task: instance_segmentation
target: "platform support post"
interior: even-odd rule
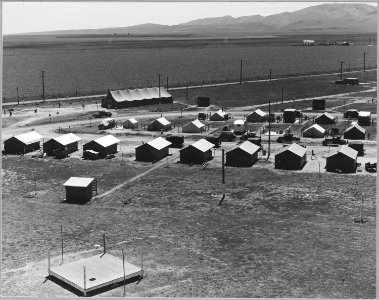
[[[123,293],[123,297],[124,297],[126,292],[125,291],[125,262],[124,253],[124,249],[122,248],[123,264],[123,277],[124,275],[123,282],[123,287],[124,285]]]
[[[50,258],[50,247],[48,250],[48,275],[50,275],[50,263],[51,265]]]
[[[143,261],[144,263],[143,258],[143,253],[141,249],[141,269],[143,273]]]
[[[103,252],[104,250],[103,254],[107,253],[106,252],[106,245],[105,234],[103,234],[103,244],[104,248]]]
[[[62,265],[63,263],[63,225],[61,225],[61,251]]]
[[[86,270],[85,266],[83,266],[83,270],[84,280],[84,296],[86,296]]]

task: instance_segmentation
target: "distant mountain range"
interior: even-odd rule
[[[218,36],[222,35],[226,36],[243,35],[281,34],[336,33],[375,33],[377,30],[377,7],[366,4],[357,4],[353,3],[349,4],[336,3],[334,4],[324,4],[313,6],[293,12],[286,12],[265,17],[260,15],[244,16],[235,18],[231,16],[225,16],[221,17],[200,19],[172,26],[155,24],[145,24],[126,27],[74,30],[65,30],[34,33],[29,34],[46,34],[63,35],[86,34],[159,35],[182,35],[205,36]]]

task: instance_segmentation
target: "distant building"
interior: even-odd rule
[[[22,154],[36,150],[40,149],[40,142],[43,138],[44,137],[34,131],[14,136],[4,141],[4,149],[7,154]]]
[[[371,124],[371,112],[365,111],[360,111],[358,115],[358,124],[362,126],[370,126]]]
[[[247,122],[265,122],[267,120],[268,116],[268,114],[259,109],[258,109],[253,112],[248,114],[246,117]]]
[[[323,138],[325,135],[325,129],[319,125],[317,124],[313,124],[313,125],[303,131],[303,137],[314,138]]]
[[[196,99],[197,106],[202,107],[206,107],[210,106],[210,98],[208,97],[197,97],[197,101]]]
[[[74,152],[78,150],[78,142],[82,139],[72,133],[69,133],[52,139],[48,141],[43,144],[43,148],[44,152],[48,155],[52,155],[57,156],[62,155],[62,153],[67,154]]]
[[[293,123],[297,120],[296,119],[298,113],[296,109],[285,109],[283,113],[283,122],[286,123]]]
[[[182,131],[184,133],[203,133],[201,132],[205,131],[205,124],[202,123],[197,119],[195,120],[184,125],[183,124]]]
[[[315,120],[314,120],[316,124],[335,124],[336,122],[336,118],[330,114],[326,112],[321,115],[315,118]]]
[[[152,121],[149,125],[148,123],[147,130],[150,131],[168,131],[172,129],[171,122],[169,122],[166,118],[162,117]]]
[[[226,166],[245,167],[250,167],[254,165],[258,159],[258,153],[260,149],[260,147],[248,141],[245,141],[236,148],[233,149],[227,152],[225,156],[226,156]]]
[[[326,100],[324,99],[313,99],[312,102],[312,110],[325,110],[325,104]]]
[[[239,134],[243,134],[247,129],[247,122],[244,120],[236,120],[233,125],[234,125],[234,133]]]
[[[360,126],[356,124],[354,124],[345,130],[344,134],[344,138],[346,139],[357,140],[364,140],[366,137],[366,130]]]
[[[180,162],[183,163],[195,163],[200,164],[212,159],[212,149],[215,145],[209,142],[205,139],[202,139],[188,146],[180,151]]]
[[[354,109],[348,109],[344,114],[344,118],[358,118],[359,113],[358,110]]]
[[[228,113],[225,112],[221,110],[217,111],[217,112],[210,116],[209,120],[212,121],[221,121],[228,120],[229,118],[229,117]]]
[[[64,184],[66,192],[66,201],[72,203],[84,203],[89,201],[92,197],[92,191],[97,189],[97,183],[94,178],[74,177],[69,178]]]
[[[127,120],[123,123],[123,128],[129,129],[133,129],[138,128],[138,123],[139,123],[135,118],[131,118]]]
[[[292,144],[284,147],[279,150],[275,156],[275,168],[280,169],[292,170],[297,169],[302,169],[305,164],[306,164],[307,160],[306,155],[307,149],[295,143]]]
[[[172,95],[168,93],[164,87],[151,87],[153,88],[133,89],[123,90],[109,91],[105,97],[102,102],[102,107],[109,108],[122,108],[139,106],[144,105],[150,105],[162,103],[172,103],[173,101]]]
[[[115,137],[111,135],[107,135],[94,140],[89,142],[84,145],[83,146],[83,152],[88,150],[92,150],[93,151],[98,152],[100,157],[104,157],[110,154],[114,154],[117,153],[117,147],[120,140]]]
[[[135,148],[136,158],[137,161],[154,162],[160,161],[162,159],[168,156],[169,154],[169,147],[172,143],[161,137],[159,137],[147,143],[143,143],[142,145]]]
[[[305,46],[314,46],[315,45],[315,41],[313,40],[303,40],[302,45]]]
[[[345,173],[356,172],[358,152],[347,145],[343,145],[340,150],[330,154],[326,157],[326,170],[329,171],[334,171],[338,170]]]

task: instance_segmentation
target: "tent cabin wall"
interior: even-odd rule
[[[158,161],[168,156],[169,154],[169,147],[165,147],[159,150],[153,147],[146,143],[135,149],[136,159],[137,161],[141,161],[148,162]]]
[[[203,152],[196,148],[191,145],[181,150],[180,151],[180,162],[183,163],[194,163],[201,164],[208,160],[212,159],[212,150],[210,150]]]
[[[357,163],[356,165],[356,160],[349,157],[341,153],[337,153],[334,155],[330,156],[326,158],[326,170],[329,171],[341,170],[342,172],[349,173],[355,173],[356,171]]]
[[[155,120],[147,126],[147,131],[159,131],[163,130],[166,131],[171,130],[171,124],[165,125],[162,124],[156,120]]]
[[[324,115],[318,116],[320,117],[315,118],[315,123],[318,124],[335,124],[336,122],[335,118],[331,119],[327,117],[327,116],[323,114]]]
[[[182,132],[185,133],[202,133],[204,131],[204,127],[198,128],[200,127],[198,127],[191,122],[187,124],[182,127]]]
[[[353,129],[344,132],[344,139],[357,140],[364,140],[366,138],[366,134],[362,132],[356,128],[351,128]]]
[[[370,126],[371,124],[371,116],[366,116],[364,117],[358,116],[358,125],[363,126]]]
[[[293,170],[302,169],[304,165],[305,165],[307,161],[306,154],[305,154],[301,157],[297,155],[290,151],[285,151],[276,155],[275,156],[275,168],[280,169]]]
[[[67,149],[67,152],[70,153],[74,152],[78,150],[78,141],[65,145],[63,145],[57,142],[56,140],[52,139],[43,144],[43,148],[45,153],[48,155],[53,155],[53,151],[58,149],[63,151],[63,150]]]
[[[294,123],[296,120],[296,111],[286,111],[286,109],[283,113],[283,122],[286,123]]]
[[[104,147],[96,142],[94,141],[90,141],[90,142],[84,145],[83,146],[83,151],[89,150],[93,150],[94,151],[99,152],[100,157],[103,157],[109,154],[113,154],[117,153],[117,143]]]
[[[85,187],[81,187],[65,186],[66,194],[66,201],[70,203],[84,203],[89,201],[92,197],[92,184],[88,185],[90,186]]]
[[[246,117],[246,121],[249,122],[253,122],[251,123],[258,122],[265,122],[267,120],[267,116],[262,116],[254,112],[252,113],[247,115]]]
[[[250,167],[254,165],[257,162],[258,158],[258,152],[251,154],[248,153],[239,148],[238,148],[231,150],[226,153],[226,160],[225,164],[228,166],[243,167]]]
[[[35,143],[26,144],[14,137],[12,137],[5,141],[4,142],[4,149],[6,153],[13,154],[26,153],[34,151],[40,149],[40,141],[34,142]]]

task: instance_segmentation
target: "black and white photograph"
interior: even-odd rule
[[[25,2],[1,2],[2,67],[1,100],[2,139],[1,180],[1,297],[67,298],[88,297],[115,298],[294,298],[375,299],[376,293],[377,76],[377,2],[271,2],[225,1]]]

